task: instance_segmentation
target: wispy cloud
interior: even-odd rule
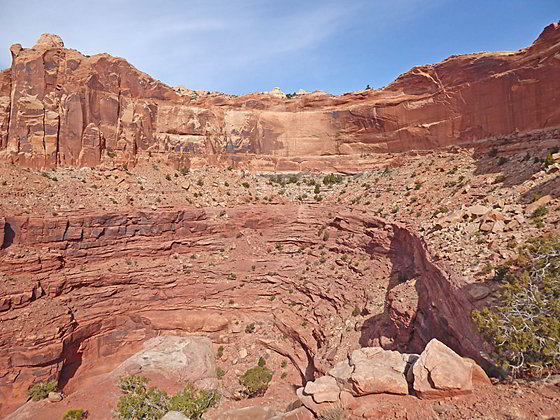
[[[480,0],[465,3],[452,0],[213,0],[58,0],[51,2],[40,0],[0,0],[0,67],[5,68],[11,65],[10,44],[20,42],[25,47],[31,47],[42,32],[52,32],[61,35],[67,46],[91,55],[102,52],[125,58],[140,69],[171,85],[182,84],[193,88],[215,90],[237,93],[269,89],[275,85],[291,92],[301,87],[310,90],[320,88],[336,92],[384,84],[414,65],[457,52],[457,39],[462,39],[464,51],[469,51],[471,38],[476,38],[480,31],[476,24],[486,18],[488,29],[484,36],[491,39],[495,36],[495,20],[504,21],[499,34],[505,37],[507,7]],[[509,0],[507,5],[516,3],[517,7],[509,17],[510,21],[526,19],[521,10],[541,10],[542,16],[549,18],[557,0],[542,0],[538,5],[522,0]],[[512,32],[519,32],[520,24],[510,24]],[[486,15],[478,16],[480,8],[484,8]]]

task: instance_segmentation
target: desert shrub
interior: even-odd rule
[[[555,161],[553,157],[553,153],[552,152],[548,152],[547,157],[544,162],[546,166],[547,166],[551,165],[555,163]]]
[[[255,323],[251,323],[246,326],[245,331],[246,333],[250,333],[254,332],[256,327],[255,328]]]
[[[266,360],[261,356],[260,358],[259,356],[258,362],[258,366],[263,367],[266,365]]]
[[[250,186],[251,185],[247,182],[243,182],[242,185],[244,188],[249,188]]]
[[[63,419],[64,420],[81,420],[85,418],[85,410],[83,409],[70,409],[64,414]]]
[[[496,157],[498,154],[498,150],[497,148],[493,148],[488,152],[488,156],[491,157]]]
[[[354,316],[355,317],[360,315],[362,311],[358,306],[355,306],[352,312],[352,316]]]
[[[124,419],[151,420],[159,420],[169,411],[178,411],[184,414],[191,419],[196,420],[200,420],[205,411],[219,403],[220,397],[219,392],[212,390],[206,390],[198,391],[192,385],[188,385],[183,391],[171,397],[156,387],[148,387],[149,378],[132,375],[121,379],[119,386],[124,395],[119,398],[117,414],[119,418]]]
[[[342,182],[343,180],[342,176],[333,174],[328,174],[330,175],[326,175],[323,179],[323,183],[324,185],[337,184]]]
[[[501,158],[500,156],[497,163],[500,167],[501,166],[508,162],[508,159],[506,157],[501,156]]]
[[[200,420],[205,412],[210,408],[218,404],[220,399],[220,392],[213,390],[203,390],[199,391],[195,390],[193,386],[189,384],[182,392],[175,395],[170,399],[169,408],[170,411],[179,411],[192,420]]]
[[[55,392],[57,388],[57,380],[53,380],[48,382],[41,382],[34,385],[28,392],[28,396],[34,401],[38,401],[47,398],[50,392]]]
[[[218,347],[217,354],[217,358],[220,359],[223,355],[224,351],[224,347],[225,346],[221,345]]]
[[[167,394],[155,387],[148,387],[149,378],[132,375],[121,379],[119,386],[121,390],[125,395],[121,396],[118,402],[117,411],[119,418],[124,419],[157,420],[161,418],[169,409],[169,398]]]
[[[216,375],[218,379],[220,379],[224,377],[225,376],[225,372],[222,368],[218,367],[216,370]]]
[[[316,184],[314,188],[314,192],[315,194],[319,194],[320,192],[320,188],[318,184]]]
[[[560,235],[551,235],[530,240],[521,250],[519,258],[507,269],[502,266],[496,269],[496,279],[500,279],[499,298],[500,306],[493,310],[488,308],[473,312],[473,319],[486,339],[494,346],[496,362],[515,376],[537,375],[560,371]]]
[[[239,381],[241,385],[245,387],[245,393],[249,399],[251,398],[264,395],[268,387],[269,383],[272,379],[273,374],[271,370],[264,366],[258,366],[248,370],[240,377]]]
[[[543,205],[543,206],[538,207],[533,213],[532,217],[542,217],[548,214],[548,210],[546,206]]]

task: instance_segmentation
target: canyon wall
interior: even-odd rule
[[[0,219],[3,238],[0,254],[0,416],[25,403],[27,388],[38,381],[56,377],[67,394],[135,352],[143,341],[156,335],[200,333],[211,337],[214,342],[247,347],[258,343],[290,359],[305,380],[313,379],[363,343],[420,351],[432,337],[440,337],[461,353],[484,363],[478,351],[483,344],[470,322],[471,304],[461,290],[461,284],[432,262],[424,242],[405,227],[367,216],[354,215],[341,208],[315,205],[245,206],[233,209],[193,208],[178,210],[70,215],[52,217],[10,216]],[[399,304],[409,306],[406,335],[399,331],[395,310],[389,314],[385,295],[398,286],[410,288],[406,298],[400,297]],[[360,319],[351,314],[356,306],[364,309]],[[258,325],[256,333],[246,333],[246,325]],[[321,230],[329,233],[328,237],[316,235]]]
[[[241,166],[249,159],[253,169],[292,170],[290,159],[305,156],[351,156],[365,153],[402,151],[471,144],[489,138],[560,127],[560,24],[549,25],[530,47],[516,52],[482,53],[453,56],[438,64],[419,66],[402,75],[386,88],[334,96],[321,92],[302,94],[289,98],[274,93],[234,96],[216,93],[198,93],[170,87],[137,70],[123,59],[103,54],[86,56],[65,47],[59,36],[44,34],[33,48],[22,48],[18,43],[11,47],[13,59],[12,68],[0,72],[0,156],[4,159],[27,167],[44,168],[59,166],[94,166],[106,162],[133,164],[139,159],[156,154],[170,160],[177,167],[224,163],[223,156],[236,158],[226,163]]]

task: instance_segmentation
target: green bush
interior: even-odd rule
[[[241,385],[245,387],[245,394],[250,398],[264,395],[268,387],[269,383],[272,379],[273,374],[271,370],[264,366],[258,366],[248,370],[240,377],[239,381]]]
[[[220,399],[220,392],[213,390],[204,390],[198,391],[193,388],[191,384],[184,389],[184,391],[171,397],[169,408],[170,411],[179,411],[192,420],[200,420],[205,412],[210,408],[217,405]]]
[[[335,184],[342,183],[343,179],[342,176],[333,174],[328,174],[330,175],[326,175],[323,179],[323,184],[327,185],[331,184]]]
[[[50,392],[55,392],[57,388],[57,380],[53,380],[48,382],[42,382],[34,385],[28,392],[28,396],[34,401],[38,401],[47,398]]]
[[[121,390],[125,395],[121,396],[118,402],[117,409],[118,416],[122,419],[157,420],[161,418],[169,409],[169,398],[167,394],[155,387],[148,387],[149,378],[133,375],[120,380],[119,386]]]
[[[64,420],[81,420],[85,418],[85,410],[83,409],[70,409],[64,414],[63,419]]]
[[[494,346],[496,362],[515,376],[536,376],[552,372],[557,372],[560,368],[560,235],[551,235],[530,240],[520,253],[520,257],[509,267],[501,266],[496,269],[496,279],[501,281],[499,297],[500,306],[493,311],[488,308],[473,312],[473,319],[486,339]]]
[[[183,391],[171,397],[168,396],[166,392],[160,390],[156,387],[148,387],[149,378],[133,375],[121,379],[119,386],[124,394],[119,398],[117,415],[122,419],[153,420],[159,420],[169,411],[179,411],[188,417],[193,420],[200,420],[205,412],[210,408],[218,404],[220,397],[219,392],[212,390],[197,391],[190,385],[186,387]]]
[[[548,152],[547,157],[544,162],[546,166],[547,166],[551,165],[555,163],[555,161],[553,157],[553,153],[552,152]]]
[[[548,214],[548,209],[547,207],[543,205],[544,206],[539,206],[533,213],[532,217],[536,218],[538,217],[542,217]]]

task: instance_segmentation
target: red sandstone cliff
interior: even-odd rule
[[[25,166],[39,167],[96,165],[113,157],[132,164],[147,153],[162,153],[178,166],[196,165],[200,160],[214,162],[222,155],[253,162],[251,167],[266,169],[293,169],[290,162],[279,163],[279,159],[307,156],[349,155],[367,152],[399,151],[469,143],[487,138],[560,126],[560,25],[555,23],[548,26],[532,46],[517,52],[479,53],[451,57],[438,64],[415,67],[383,90],[359,92],[338,96],[317,92],[289,99],[267,94],[252,94],[235,97],[223,94],[185,95],[139,71],[122,59],[100,54],[90,57],[66,48],[57,36],[44,34],[32,49],[24,49],[18,44],[12,46],[13,66],[0,73],[0,153],[4,158]]]

